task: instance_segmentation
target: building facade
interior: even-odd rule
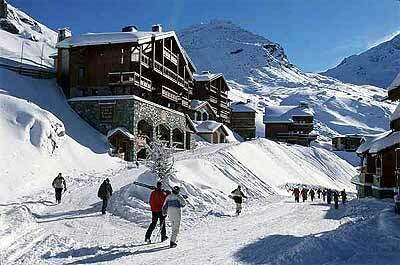
[[[225,124],[229,125],[230,121],[230,114],[228,94],[229,88],[224,77],[221,73],[212,73],[205,71],[200,74],[194,74],[194,78],[195,84],[193,92],[191,99],[207,101],[213,109],[216,114],[216,120]]]
[[[273,140],[285,142],[293,144],[297,144],[305,146],[309,146],[311,142],[317,139],[317,135],[313,133],[314,125],[313,121],[314,117],[312,111],[306,103],[301,103],[297,106],[266,106],[264,115],[265,133],[265,137]]]
[[[245,140],[250,140],[256,138],[256,110],[252,103],[250,101],[246,102],[236,102],[232,103],[230,107],[231,111],[231,121],[230,126],[232,130],[238,134]]]
[[[332,138],[332,150],[334,151],[338,151],[355,152],[361,144],[362,135],[342,135],[340,136],[336,136]]]

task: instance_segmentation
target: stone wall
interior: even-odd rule
[[[157,134],[157,126],[163,124],[170,129],[170,143],[172,143],[172,134],[174,129],[179,129],[183,134],[183,143],[185,143],[186,133],[186,122],[184,114],[145,100],[133,96],[131,97],[88,97],[71,99],[69,102],[72,108],[85,120],[92,126],[105,135],[110,130],[117,127],[125,127],[133,134],[136,139],[139,134],[138,123],[143,120],[147,122],[152,128],[152,141]],[[135,159],[137,154],[142,148],[133,143],[133,147],[129,156]]]

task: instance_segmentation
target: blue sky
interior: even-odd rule
[[[179,30],[188,26],[213,19],[227,19],[249,30],[264,36],[273,41],[280,43],[285,49],[290,61],[302,69],[308,71],[321,71],[335,66],[345,57],[361,52],[378,43],[388,39],[396,33],[400,33],[400,0],[243,0],[112,0],[9,0],[7,1],[25,11],[36,19],[54,29],[64,26],[69,26],[74,34],[87,32],[118,31],[123,25],[134,24],[142,30],[148,30],[153,23],[161,23],[167,29]]]

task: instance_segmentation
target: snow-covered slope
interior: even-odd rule
[[[371,85],[383,88],[387,88],[400,71],[400,34],[390,40],[373,47],[362,53],[357,55],[353,55],[345,59],[337,66],[322,73],[324,75],[336,78],[344,82],[362,85]]]
[[[11,63],[9,62],[19,63],[21,59],[21,54],[23,49],[23,58],[22,63],[29,65],[49,67],[53,67],[53,60],[48,56],[55,52],[55,44],[57,40],[57,33],[32,18],[22,11],[8,4],[8,15],[7,19],[0,19],[0,63]]]
[[[195,63],[199,70],[207,70],[224,73],[233,89],[230,95],[231,99],[236,100],[249,98],[258,104],[258,134],[263,135],[262,113],[265,105],[297,104],[301,101],[307,101],[314,110],[316,122],[316,130],[324,136],[330,136],[334,134],[355,133],[371,133],[385,131],[388,127],[390,115],[394,108],[393,104],[379,101],[386,95],[385,89],[369,86],[359,86],[343,83],[335,79],[314,73],[304,73],[290,63],[281,46],[266,39],[243,29],[229,22],[216,20],[208,23],[193,26],[181,31],[179,35],[181,42]]]

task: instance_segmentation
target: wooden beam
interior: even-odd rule
[[[152,46],[153,44],[152,51],[152,67],[154,70],[155,66],[155,56],[156,42],[154,36],[152,39]]]

